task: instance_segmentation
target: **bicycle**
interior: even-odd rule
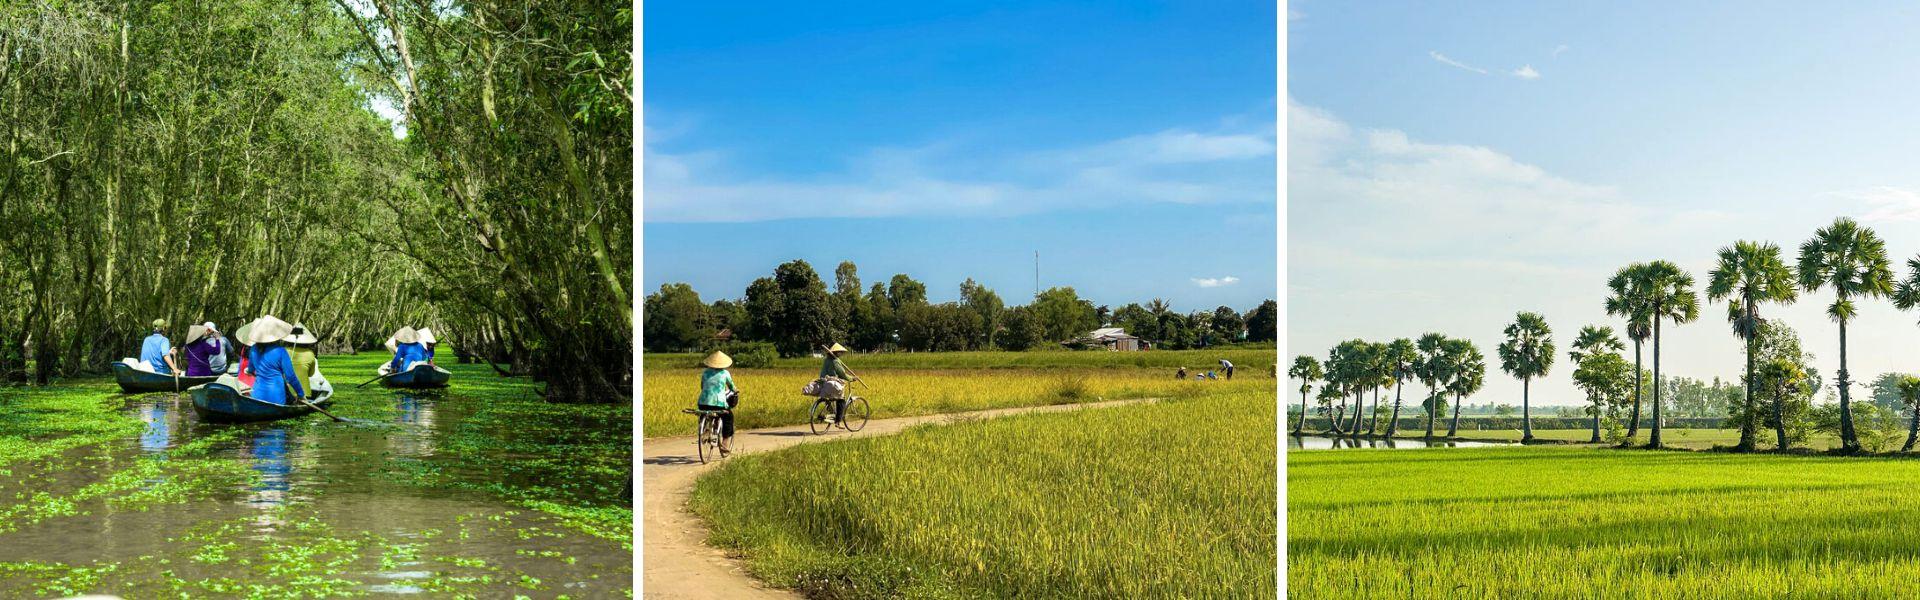
[[[870,414],[869,405],[863,397],[849,396],[846,400],[847,404],[844,413],[844,418],[830,423],[826,420],[833,415],[833,399],[823,398],[816,399],[809,411],[809,425],[812,433],[818,435],[837,426],[849,432],[856,432],[863,429]]]
[[[721,416],[731,412],[730,409],[713,409],[709,410],[683,409],[683,413],[698,415],[699,420],[695,442],[698,455],[702,464],[709,462],[710,455],[716,458],[724,457],[720,451],[722,424]]]

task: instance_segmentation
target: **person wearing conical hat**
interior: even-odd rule
[[[731,441],[734,435],[734,416],[731,411],[737,404],[738,390],[728,370],[733,361],[725,352],[716,351],[704,359],[701,364],[706,367],[701,376],[701,392],[696,404],[696,409],[704,411],[721,411],[718,416],[721,420],[721,437],[720,450],[723,457],[731,453]]]
[[[143,340],[140,357],[140,361],[149,366],[153,372],[160,374],[172,374],[177,367],[170,342],[164,331],[167,326],[166,319],[155,319],[152,323],[151,334]]]
[[[826,391],[821,397],[832,400],[834,404],[834,412],[829,418],[829,425],[837,421],[843,421],[845,409],[847,403],[843,393],[846,383],[858,380],[838,357],[850,351],[839,343],[833,343],[828,347],[823,360],[823,365],[818,378],[827,381],[819,388]]]
[[[314,347],[318,340],[316,336],[299,323],[294,323],[285,342],[289,345],[289,352],[295,375],[305,390],[314,390],[313,379],[318,373],[318,360]]]
[[[221,374],[229,371],[229,365],[237,364],[239,360],[238,352],[232,342],[217,328],[213,322],[209,321],[202,324],[206,332],[206,338],[212,341],[217,348],[217,352],[208,356],[206,359],[209,370],[216,374]]]
[[[248,329],[249,356],[248,362],[254,381],[250,395],[256,400],[284,405],[299,404],[306,394],[306,386],[297,375],[286,345],[294,326],[274,317],[267,316],[253,322]]]
[[[437,344],[437,340],[431,328],[423,327],[417,330],[418,341],[424,346],[426,357],[425,361],[432,365],[435,355],[435,351]]]
[[[238,356],[235,377],[240,384],[250,388],[255,382],[250,363],[252,355],[251,331],[256,321],[241,325],[236,331],[232,339],[235,343]]]
[[[197,324],[189,326],[184,345],[187,364],[184,375],[191,377],[204,377],[218,374],[209,360],[222,352],[219,343],[210,333],[204,325]]]
[[[414,364],[425,360],[427,356],[424,346],[420,342],[418,333],[413,327],[402,327],[392,335],[395,342],[395,351],[394,358],[387,363],[386,374],[403,372],[412,368]]]

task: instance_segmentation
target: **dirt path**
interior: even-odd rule
[[[643,582],[645,598],[710,600],[768,598],[794,599],[800,596],[784,590],[772,589],[746,574],[741,563],[726,556],[724,552],[706,545],[707,531],[704,523],[686,507],[695,479],[714,465],[700,465],[691,436],[645,439],[643,449],[643,528]],[[1148,400],[1117,400],[1091,403],[999,409],[954,414],[907,417],[870,421],[862,431],[851,433],[837,430],[829,435],[811,435],[806,425],[737,431],[735,442],[740,453],[767,452],[800,444],[893,434],[915,424],[946,421],[956,418],[984,418],[1036,412],[1056,412],[1143,402]]]

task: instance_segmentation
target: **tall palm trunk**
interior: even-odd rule
[[[1460,405],[1464,399],[1464,394],[1456,394],[1456,401],[1453,406],[1453,414],[1448,431],[1447,437],[1455,437],[1460,417]]]
[[[1379,394],[1379,388],[1377,385],[1373,390],[1374,398],[1373,396],[1372,410],[1368,411],[1369,421],[1367,432],[1367,436],[1374,436],[1377,430],[1379,411],[1378,412]]]
[[[1387,438],[1392,438],[1397,432],[1397,427],[1402,401],[1401,397],[1404,384],[1404,380],[1396,380],[1395,390],[1391,417],[1385,434]]]
[[[1302,401],[1302,409],[1298,423],[1292,432],[1296,435],[1303,433],[1306,426],[1308,411],[1308,395],[1306,391],[1301,391]]]
[[[1635,357],[1634,368],[1634,399],[1627,431],[1623,445],[1629,444],[1636,437],[1641,416],[1642,394],[1643,385],[1642,376],[1642,340],[1634,339],[1634,353]]]
[[[1651,432],[1647,447],[1657,449],[1663,447],[1661,437],[1662,428],[1661,413],[1662,401],[1660,368],[1661,364],[1660,355],[1661,338],[1660,331],[1660,319],[1655,318],[1652,328],[1654,388],[1653,392]]]
[[[1430,386],[1430,393],[1424,407],[1426,415],[1426,425],[1425,438],[1430,439],[1434,436],[1434,431],[1437,408],[1436,407],[1439,397],[1436,388]]]
[[[1358,438],[1361,434],[1361,426],[1365,404],[1365,394],[1364,390],[1356,389],[1355,393],[1353,418],[1348,429],[1348,433],[1349,437]]]
[[[1785,394],[1776,390],[1774,395],[1775,419],[1775,430],[1777,438],[1777,451],[1785,451],[1789,449],[1789,444],[1784,422],[1784,396]]]
[[[1751,453],[1756,447],[1756,429],[1753,397],[1755,384],[1754,357],[1757,343],[1756,328],[1756,316],[1754,303],[1750,297],[1745,301],[1745,327],[1741,334],[1746,338],[1746,379],[1744,403],[1745,411],[1741,425],[1741,438],[1735,450]]]
[[[1602,409],[1600,404],[1596,398],[1593,408],[1593,413],[1591,422],[1592,434],[1589,443],[1599,443],[1602,441],[1600,431],[1600,417]]]
[[[1842,449],[1845,452],[1856,452],[1861,449],[1855,430],[1850,407],[1850,396],[1848,374],[1846,358],[1846,320],[1842,318],[1839,322],[1840,350],[1840,367],[1837,374],[1840,401]]]
[[[1534,438],[1531,428],[1530,415],[1530,378],[1523,378],[1523,437],[1521,441],[1523,443],[1531,442]]]
[[[1901,451],[1904,452],[1910,452],[1915,445],[1917,438],[1920,438],[1920,406],[1917,406],[1912,409],[1912,414],[1909,431],[1909,435]]]

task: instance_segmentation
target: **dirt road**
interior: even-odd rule
[[[797,594],[768,587],[745,573],[741,563],[706,545],[707,531],[703,522],[688,510],[687,504],[695,479],[714,465],[700,465],[691,436],[645,439],[643,447],[643,582],[645,599],[710,600],[767,598],[796,599]],[[812,436],[806,425],[738,431],[734,442],[741,453],[767,452],[800,444],[893,434],[916,424],[963,418],[995,417],[1022,413],[1065,411],[1142,402],[1147,400],[1122,400],[1090,403],[1002,409],[941,415],[896,418],[870,421],[862,431],[851,433],[837,430],[828,435]]]

